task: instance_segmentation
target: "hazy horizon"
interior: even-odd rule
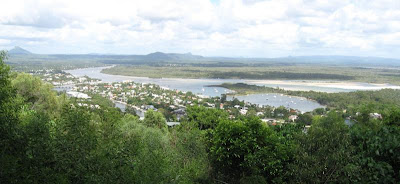
[[[373,58],[390,59],[394,59],[399,60],[400,58],[389,57],[371,56],[365,56],[345,55],[322,55],[324,54],[318,55],[319,54],[311,55],[290,55],[286,56],[268,57],[258,57],[232,56],[207,56],[201,55],[194,53],[189,52],[185,53],[181,52],[174,52],[174,53],[158,51],[153,52],[141,54],[132,53],[128,54],[105,53],[81,53],[77,54],[71,53],[70,54],[64,53],[55,53],[51,54],[45,53],[35,53],[31,52],[31,54],[46,55],[114,55],[129,56],[133,56],[137,55],[139,56],[152,54],[156,53],[173,54],[191,54],[191,55],[207,57],[214,58],[212,57],[219,58],[230,58],[241,59],[239,58],[248,59],[272,59],[277,58],[277,59],[281,58],[300,57],[350,57],[369,58]],[[12,50],[16,48],[20,48],[26,51],[30,52],[30,51],[26,49],[19,46],[15,46],[10,49],[5,49],[8,51]]]

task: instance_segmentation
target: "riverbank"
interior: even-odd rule
[[[209,85],[206,87],[219,87],[228,89],[232,91],[232,93],[228,93],[227,95],[245,95],[258,94],[271,93],[275,93],[286,94],[286,91],[282,89],[269,87],[263,86],[251,85],[243,83],[222,83],[224,84],[216,85]]]
[[[371,104],[375,103],[389,105],[387,106],[393,105],[400,106],[400,90],[396,89],[384,89],[373,91],[361,91],[345,92],[331,93],[311,91],[296,91],[286,90],[278,88],[274,88],[263,86],[252,85],[241,83],[224,83],[220,85],[212,85],[215,87],[220,87],[229,89],[236,92],[236,96],[237,95],[262,94],[275,93],[291,96],[303,97],[312,100],[314,100],[320,104],[332,108],[345,109],[350,105]]]
[[[274,86],[272,85],[280,86],[278,85],[293,86],[304,86],[311,87],[328,88],[332,88],[350,90],[377,90],[389,88],[390,89],[400,89],[400,86],[387,83],[364,83],[360,82],[342,81],[324,81],[314,80],[316,81],[308,80],[249,80],[247,81],[249,84],[262,85],[267,85]],[[284,89],[289,90],[294,90],[299,89],[294,87],[290,88],[287,87]]]
[[[138,77],[161,78],[208,79],[230,79],[253,80],[260,82],[268,81],[270,83],[275,81],[277,82],[291,80],[297,83],[303,81],[310,83],[310,81],[320,83],[319,85],[323,87],[333,87],[340,88],[344,86],[352,89],[363,90],[357,83],[363,83],[382,84],[384,85],[389,84],[400,85],[400,76],[397,69],[369,68],[365,68],[361,69],[356,67],[312,66],[268,66],[252,67],[248,66],[240,67],[206,67],[184,66],[158,66],[136,65],[118,65],[115,67],[106,69],[101,72],[103,73],[117,75],[133,76]],[[379,86],[371,86],[374,87],[379,88]],[[332,82],[337,84],[331,84]],[[329,84],[324,84],[326,82]],[[369,88],[365,90],[370,90]]]
[[[293,73],[278,75],[274,74],[271,79],[265,79],[266,76],[259,76],[253,75],[255,68],[236,68],[239,72],[232,76],[231,74],[220,77],[216,77],[218,72],[218,76],[223,72],[229,71],[233,73],[232,68],[207,68],[209,69],[203,68],[179,67],[175,68],[167,67],[151,67],[147,66],[131,67],[126,67],[116,66],[114,67],[108,67],[101,70],[101,74],[107,74],[115,76],[121,76],[138,78],[142,78],[144,77],[153,80],[165,80],[184,81],[188,80],[197,81],[222,81],[219,83],[214,84],[216,85],[221,84],[226,82],[231,83],[243,83],[261,86],[273,87],[274,88],[278,87],[286,90],[299,91],[309,91],[334,92],[347,92],[359,90],[378,90],[387,88],[394,89],[400,89],[400,86],[394,84],[393,80],[377,80],[374,82],[368,82],[370,79],[360,80],[345,80],[321,78],[321,76],[317,73],[312,73],[308,74],[302,73]],[[244,75],[238,73],[244,72],[247,71],[253,74]],[[302,79],[301,76],[305,76],[309,79]],[[264,68],[259,73],[265,73]],[[288,80],[280,78],[286,76]],[[274,70],[266,72],[275,72]],[[388,81],[392,81],[392,83],[388,83]]]

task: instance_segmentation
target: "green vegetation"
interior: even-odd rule
[[[275,68],[267,67],[219,67],[175,67],[159,66],[161,67],[153,66],[132,66],[128,67],[124,66],[118,66],[112,68],[104,69],[102,72],[109,74],[120,75],[130,75],[143,77],[160,78],[210,78],[233,79],[295,79],[314,80],[318,79],[325,80],[351,80],[355,77],[342,74],[309,72],[303,72],[287,71],[283,70],[279,67]]]
[[[1,82],[0,97],[0,145],[3,149],[0,153],[0,180],[5,183],[110,183],[114,182],[123,183],[193,183],[199,181],[207,180],[209,166],[205,146],[201,139],[202,135],[198,129],[183,126],[178,129],[166,130],[165,120],[159,112],[148,112],[144,121],[140,121],[137,117],[122,113],[118,109],[111,107],[107,103],[101,104],[99,110],[86,107],[79,107],[73,99],[66,99],[64,95],[59,96],[38,78],[25,74],[11,75],[9,68],[3,61],[3,52],[0,59]],[[94,101],[101,98],[97,96]]]
[[[332,93],[309,91],[291,91],[263,86],[252,85],[241,83],[232,84],[230,83],[225,83],[220,85],[215,85],[218,87],[223,87],[228,89],[233,90],[240,95],[250,94],[265,93],[279,93],[294,96],[304,97],[310,99],[312,99],[323,105],[333,108],[341,109],[345,109],[358,106],[364,104],[372,103],[376,106],[384,106],[395,105],[400,106],[400,90],[390,89],[384,89],[376,91],[364,91],[346,92]]]
[[[251,94],[270,93],[280,93],[284,94],[288,92],[290,92],[282,89],[269,87],[263,86],[252,85],[243,83],[224,83],[220,85],[211,85],[208,87],[221,87],[229,89],[234,91],[235,92],[231,94],[244,95]]]
[[[95,67],[106,66],[102,63],[97,58],[85,57],[79,57],[79,55],[38,55],[34,54],[24,55],[16,55],[11,55],[7,63],[11,66],[12,69],[18,71],[27,72],[39,70],[50,70],[48,69],[57,70],[64,70],[80,68]]]
[[[223,65],[219,67],[210,67],[176,66],[121,66],[105,69],[102,72],[109,74],[122,75],[131,75],[143,77],[160,78],[208,78],[235,79],[305,79],[312,80],[310,79],[339,80],[352,80],[354,77],[342,74],[309,72],[305,71],[300,73],[292,70],[280,70],[283,68],[277,67],[228,67]]]
[[[218,109],[206,108],[203,106],[196,106],[189,108],[187,111],[188,115],[187,116],[187,121],[194,125],[197,125],[200,130],[213,129],[214,129],[221,120],[228,119],[228,113],[222,110]]]
[[[351,81],[377,83],[383,83],[400,84],[399,68],[366,68],[343,66],[317,65],[318,64],[310,65],[300,65],[288,64],[284,66],[272,64],[268,64],[256,65],[258,64],[239,66],[231,66],[228,64],[222,64],[218,67],[205,65],[206,66],[197,66],[193,64],[172,64],[168,65],[130,65],[118,66],[111,68],[105,69],[101,72],[109,74],[131,76],[158,78],[209,78],[232,79],[269,79],[273,80],[277,79],[288,80],[318,80]]]
[[[166,128],[165,119],[160,112],[148,111],[143,120],[114,108],[106,100],[97,108],[79,106],[75,99],[55,94],[49,85],[30,75],[22,74],[11,74],[9,66],[4,64],[5,53],[1,52],[0,57],[0,162],[0,182],[5,183],[400,183],[400,109],[395,106],[377,106],[372,103],[360,104],[358,110],[359,114],[353,126],[345,125],[342,112],[321,112],[324,116],[303,117],[302,122],[312,120],[311,126],[307,131],[303,123],[287,124],[280,126],[269,126],[253,115],[238,116],[232,120],[224,110],[211,109],[195,106],[187,108],[187,115],[179,126]],[[360,103],[377,101],[367,96],[359,96]],[[382,118],[374,118],[369,115],[375,112],[382,112]],[[92,102],[100,102],[102,97],[98,95]],[[232,101],[233,104],[241,102]]]
[[[240,180],[247,180],[247,177],[261,176],[262,179],[274,183],[281,183],[287,180],[284,176],[286,171],[285,170],[293,157],[294,145],[289,142],[265,125],[261,123],[259,119],[254,117],[244,118],[246,119],[233,121],[225,119],[219,122],[217,127],[213,131],[212,137],[210,141],[210,158],[214,169],[220,179],[226,181],[233,183]]]

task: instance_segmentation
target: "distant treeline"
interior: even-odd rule
[[[196,67],[236,67],[253,66],[253,64],[247,64],[235,62],[216,62],[212,61],[206,62],[198,62],[194,63],[190,62],[173,62],[169,61],[151,60],[102,60],[99,62],[106,64],[114,64],[131,65],[135,66],[136,65],[140,65],[155,66],[159,67],[175,65],[183,67],[191,67],[189,66]],[[268,64],[261,64],[266,66]]]
[[[181,64],[163,63],[165,64],[153,63],[155,64],[144,66],[118,66],[102,70],[102,72],[109,74],[127,75],[128,76],[132,75],[140,77],[165,78],[192,78],[237,79],[278,79],[301,80],[356,80],[355,76],[350,76],[342,74],[318,73],[299,72],[289,71],[268,71],[268,67],[258,70],[260,68],[254,67],[239,67],[239,64],[234,67],[222,67],[226,64],[216,65],[218,64],[210,64],[209,67],[188,67],[187,64]],[[208,64],[201,64],[205,66]]]
[[[216,60],[188,61],[183,61],[179,60],[173,61],[163,60],[141,59],[123,58],[119,59],[112,58],[108,59],[103,59],[98,61],[105,64],[118,64],[130,66],[129,65],[135,66],[140,65],[154,66],[161,67],[166,66],[175,65],[183,67],[257,67],[280,66],[290,66],[303,65],[305,64],[297,63],[281,63],[275,62],[263,63],[251,62],[247,63],[235,61],[229,62],[230,61],[223,62]]]
[[[126,64],[133,65],[147,65],[152,66],[156,64],[162,64],[166,63],[162,61],[155,61],[139,60],[100,60],[101,63],[108,64],[115,64],[128,65]]]
[[[382,76],[395,77],[400,77],[400,74],[379,74]]]
[[[302,73],[286,72],[272,71],[270,72],[265,72],[257,74],[258,73],[236,72],[224,72],[214,73],[212,74],[213,78],[219,78],[226,79],[230,78],[251,79],[304,79],[309,80],[322,79],[326,80],[330,79],[337,80],[351,80],[356,79],[352,76],[337,74],[315,73]]]

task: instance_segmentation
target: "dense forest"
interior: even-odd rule
[[[312,117],[312,125],[307,131],[302,123],[268,126],[255,116],[240,116],[232,120],[224,110],[208,108],[198,106],[188,107],[186,116],[179,126],[168,127],[162,113],[149,110],[145,115],[144,120],[113,107],[108,103],[100,103],[101,108],[79,107],[73,98],[69,98],[52,90],[52,86],[43,82],[38,78],[24,73],[12,73],[4,62],[6,55],[1,51],[0,58],[0,164],[0,183],[400,183],[400,109],[396,106],[386,106],[381,119],[370,118],[369,113],[377,111],[370,97],[359,96],[360,118],[351,126],[345,124],[342,112],[331,111],[324,115]]]

